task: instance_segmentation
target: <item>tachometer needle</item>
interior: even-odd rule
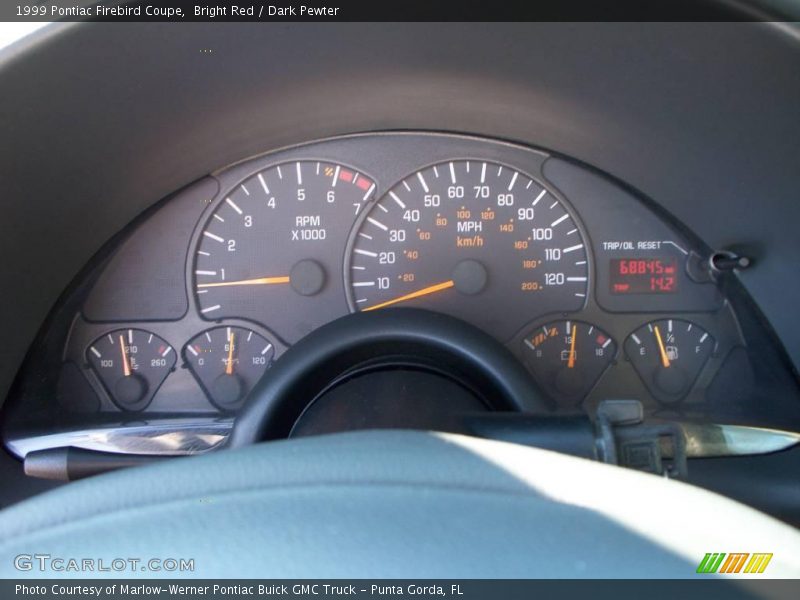
[[[131,373],[130,365],[125,351],[124,340],[123,335],[120,335],[119,338],[120,349],[122,357],[123,368],[123,372],[125,377],[130,377]]]
[[[575,362],[576,330],[577,326],[573,323],[571,334],[571,338],[569,354],[567,368],[574,368]]]
[[[290,276],[280,276],[278,277],[269,277],[241,280],[198,284],[197,288],[204,288],[228,286],[253,285],[262,285],[277,284],[290,283]]]
[[[453,280],[447,280],[447,281],[427,287],[405,295],[362,309],[362,311],[369,311],[382,308],[424,296],[439,292],[452,287],[455,285]]]
[[[662,364],[664,368],[670,368],[670,362],[664,345],[662,339],[658,326],[654,326],[654,330],[658,345],[661,358]]]
[[[229,340],[229,347],[227,360],[225,373],[228,375],[233,375],[233,358],[235,339],[235,333],[231,332]]]

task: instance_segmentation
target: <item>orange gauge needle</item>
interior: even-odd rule
[[[123,335],[120,335],[119,338],[120,349],[122,357],[123,368],[124,376],[128,378],[131,374],[131,370],[127,355],[126,355]]]
[[[658,326],[654,327],[655,334],[659,348],[659,350],[663,367],[666,368],[670,367],[670,362],[666,352],[666,350],[662,340]]]
[[[571,369],[575,364],[575,357],[576,335],[576,327],[577,327],[574,323],[572,327],[571,338],[569,356],[568,363],[567,367]]]
[[[206,288],[228,286],[253,285],[258,285],[281,284],[290,282],[290,276],[280,276],[278,277],[268,277],[244,280],[232,281],[227,281],[210,283],[198,284],[197,288]]]
[[[452,287],[455,285],[453,280],[447,280],[447,281],[427,287],[405,295],[371,306],[361,310],[366,311],[375,310],[424,296],[439,292]]]
[[[229,348],[226,366],[226,375],[233,375],[233,356],[235,340],[235,333],[231,332],[229,342]]]

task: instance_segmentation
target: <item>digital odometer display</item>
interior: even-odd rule
[[[677,263],[675,257],[649,257],[647,258],[626,258],[610,259],[610,290],[612,294],[672,294],[677,292]]]

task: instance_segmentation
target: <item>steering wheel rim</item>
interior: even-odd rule
[[[488,402],[492,409],[534,413],[548,410],[547,401],[531,377],[509,350],[489,335],[454,317],[419,309],[407,308],[393,308],[379,311],[351,314],[315,330],[287,351],[254,388],[236,420],[228,445],[234,449],[261,441],[286,438],[303,410],[338,377],[361,364],[375,360],[376,356],[407,357],[432,361],[475,389],[489,393]]]
[[[37,571],[20,572],[13,568],[15,557],[44,547],[52,557],[93,557],[110,563],[116,557],[194,558],[194,572],[159,572],[158,577],[247,578],[443,578],[692,577],[705,552],[773,552],[773,557],[763,577],[797,577],[800,573],[800,532],[734,501],[684,483],[535,448],[456,435],[405,431],[362,431],[274,442],[111,473],[77,482],[0,512],[0,576],[19,578],[49,576]],[[85,572],[56,572],[50,576],[85,578]],[[119,577],[125,575],[114,571],[93,573],[92,577]]]

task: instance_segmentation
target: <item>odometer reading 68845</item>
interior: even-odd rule
[[[677,292],[677,267],[675,257],[654,257],[640,258],[610,259],[610,285],[612,294],[671,294]]]
[[[461,160],[438,164],[414,173],[393,187],[378,201],[369,207],[351,241],[346,275],[352,310],[366,311],[398,306],[415,306],[447,313],[473,323],[502,340],[508,339],[527,321],[546,313],[575,311],[583,307],[588,287],[587,252],[579,228],[562,202],[537,181],[512,168],[492,162]]]

